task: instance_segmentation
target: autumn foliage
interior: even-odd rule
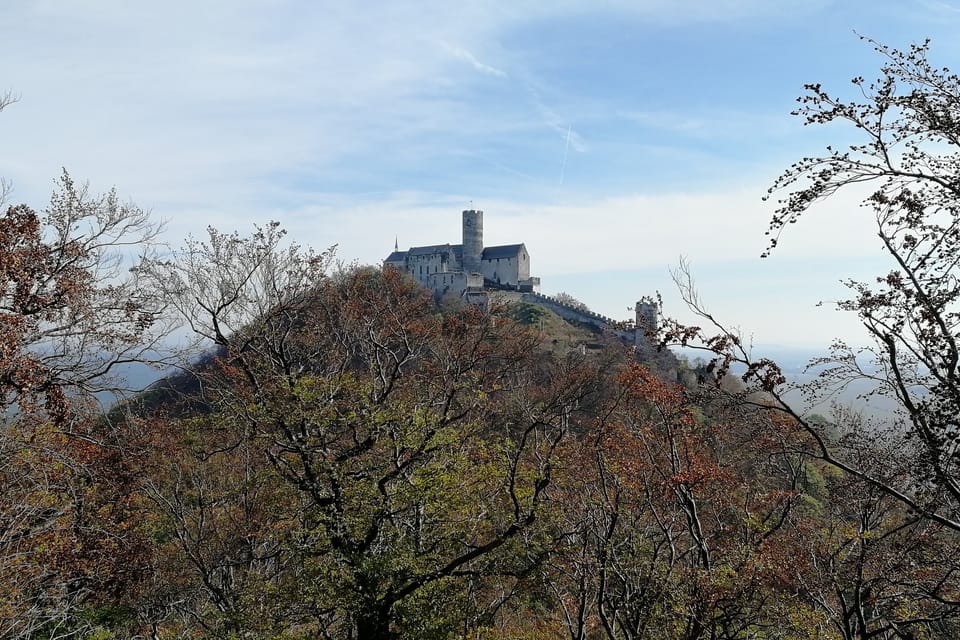
[[[855,108],[812,84],[799,112],[812,124],[849,119],[873,134],[873,142],[795,164],[775,186],[791,189],[772,224],[774,238],[813,203],[848,184],[876,180],[881,186],[868,200],[896,269],[871,284],[851,283],[856,297],[840,305],[859,314],[875,343],[881,372],[861,369],[860,355],[840,344],[818,384],[867,374],[901,404],[903,421],[879,429],[841,407],[829,419],[805,415],[787,401],[782,372],[704,310],[689,279],[678,278],[690,303],[716,331],[663,321],[662,342],[699,346],[715,356],[709,365],[692,368],[664,355],[654,363],[613,336],[603,350],[568,350],[543,332],[545,311],[474,306],[438,299],[398,271],[335,266],[333,249],[317,253],[290,241],[275,222],[249,235],[216,231],[177,250],[151,251],[158,231],[144,212],[109,195],[94,198],[64,174],[47,211],[8,206],[0,221],[0,638],[208,638],[695,640],[954,638],[960,636],[960,580],[957,460],[957,223],[956,178],[915,173],[948,162],[925,155],[930,139],[955,145],[956,77],[928,66],[921,45],[904,54],[880,47],[888,61],[880,84],[857,83],[873,103]],[[188,329],[198,349],[158,383],[103,410],[96,394],[123,389],[119,366],[158,359],[157,343],[173,325]],[[904,142],[905,154],[884,153]]]
[[[678,384],[614,345],[594,355],[557,351],[535,327],[516,323],[506,311],[438,302],[414,282],[393,271],[330,268],[330,255],[281,247],[283,233],[272,225],[247,238],[218,235],[169,258],[140,261],[134,275],[213,345],[206,358],[103,416],[82,391],[101,379],[44,360],[27,340],[59,317],[99,300],[94,278],[66,273],[56,283],[81,283],[68,296],[49,283],[28,295],[9,285],[10,299],[48,305],[50,313],[31,321],[34,334],[6,332],[22,359],[7,361],[9,412],[2,444],[0,563],[7,587],[0,598],[4,637],[521,638],[832,638],[950,636],[957,599],[951,532],[861,480],[838,473],[815,455],[817,443],[802,421],[724,388]],[[906,473],[882,441],[838,441],[894,479]],[[23,236],[20,246],[51,252],[37,219],[16,208],[3,228]],[[106,325],[98,336],[132,344],[137,329],[150,338],[148,316],[123,312],[118,319],[141,318],[123,332]]]

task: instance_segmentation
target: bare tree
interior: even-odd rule
[[[871,380],[875,392],[896,400],[903,441],[899,451],[912,457],[911,474],[890,482],[833,447],[819,425],[807,421],[783,396],[784,377],[774,363],[754,358],[738,333],[725,327],[705,310],[684,267],[680,270],[679,285],[689,305],[719,333],[710,335],[696,327],[669,326],[667,339],[689,344],[694,341],[719,355],[713,366],[724,374],[737,362],[745,368],[742,377],[767,394],[767,403],[799,420],[816,440],[816,456],[863,480],[940,525],[960,532],[960,275],[960,78],[945,68],[934,67],[927,59],[928,41],[902,52],[866,39],[884,59],[879,79],[871,83],[858,76],[851,81],[859,93],[849,101],[834,96],[818,84],[809,84],[796,112],[808,125],[851,124],[863,141],[838,149],[828,146],[826,155],[802,158],[778,178],[769,192],[786,191],[770,223],[767,256],[774,250],[781,234],[817,203],[857,184],[871,187],[861,206],[873,213],[876,234],[890,261],[890,269],[869,282],[847,281],[853,297],[837,304],[839,309],[857,314],[871,344],[861,349],[836,341],[830,356],[814,363],[823,369],[819,383],[808,390],[815,393],[860,379]]]
[[[42,400],[53,415],[64,411],[66,392],[84,394],[118,387],[120,381],[116,375],[119,365],[148,359],[169,327],[162,320],[163,301],[144,288],[129,268],[156,247],[161,226],[151,220],[147,212],[132,204],[121,202],[115,191],[93,197],[64,171],[47,209],[41,215],[26,205],[10,206],[0,218],[0,343],[4,357],[0,359],[0,408],[16,404],[22,408]]]
[[[12,185],[8,179],[0,177],[0,205],[4,204],[12,191]],[[19,100],[18,96],[14,95],[12,91],[6,90],[0,97],[0,111],[3,111],[7,107]]]
[[[561,292],[552,296],[555,300],[565,305],[578,310],[585,311],[590,311],[587,305],[570,294],[565,292]]]

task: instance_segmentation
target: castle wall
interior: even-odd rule
[[[481,266],[481,272],[485,278],[494,282],[501,284],[517,285],[519,281],[518,272],[519,272],[518,261],[513,258],[497,258],[495,259],[483,260]]]
[[[482,289],[483,285],[483,279],[482,275],[474,273],[467,273],[460,271],[454,272],[443,272],[431,274],[425,283],[441,296],[450,295],[460,295],[469,289]]]
[[[459,265],[455,264],[456,260],[452,256],[452,252],[434,252],[417,255],[408,255],[404,269],[413,276],[417,281],[427,284],[430,282],[432,275],[456,270]]]
[[[528,280],[530,277],[530,258],[525,249],[522,249],[518,255],[517,278],[518,282],[524,280]]]
[[[520,300],[545,307],[562,318],[591,325],[601,329],[612,330],[620,323],[608,317],[588,310],[576,308],[549,296],[536,293],[524,293],[520,295]],[[628,332],[631,339],[633,337],[632,332]],[[627,332],[622,332],[626,336]]]
[[[677,376],[677,360],[669,350],[661,350],[648,339],[644,327],[656,331],[657,306],[655,301],[649,298],[643,298],[637,304],[637,325],[631,328],[625,327],[622,323],[592,311],[573,307],[552,297],[536,293],[520,293],[519,300],[539,305],[548,309],[564,319],[591,325],[616,336],[625,343],[633,343],[637,355],[647,361],[654,362],[665,379],[675,380]]]
[[[519,290],[525,292],[540,293],[540,277],[530,277],[525,279],[521,279],[518,286]]]
[[[502,257],[482,260],[481,271],[486,279],[502,284],[508,284],[517,287],[521,281],[529,280],[530,264],[529,254],[522,248],[514,257]]]

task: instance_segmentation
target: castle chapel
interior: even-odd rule
[[[478,210],[464,210],[462,214],[462,244],[448,244],[412,247],[406,251],[399,251],[399,246],[384,260],[384,266],[402,270],[440,295],[454,294],[459,295],[488,288],[515,290],[529,292],[539,292],[540,278],[530,276],[530,258],[524,243],[489,247],[483,247],[483,212]]]

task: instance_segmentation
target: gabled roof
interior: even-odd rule
[[[517,256],[521,250],[525,250],[525,246],[522,244],[506,245],[484,248],[482,255],[482,259],[485,260],[503,258],[512,258]]]
[[[458,261],[462,261],[462,254],[463,248],[462,244],[453,245],[447,244],[412,247],[407,251],[394,251],[386,258],[384,262],[403,262],[408,258],[446,253],[452,253]],[[487,260],[509,258],[516,258],[522,250],[525,251],[525,244],[521,244],[504,245],[484,248],[480,259]]]
[[[417,247],[413,247],[407,252],[409,256],[413,257],[415,256],[430,255],[440,253],[446,253],[451,251],[452,249],[451,245],[447,244],[441,245],[433,245]]]

